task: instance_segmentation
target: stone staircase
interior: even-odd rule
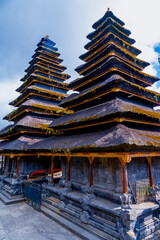
[[[142,239],[144,240],[155,239],[159,240],[160,238],[160,223],[159,214],[159,210],[153,210],[155,211],[151,211],[150,214],[147,215],[147,218],[145,215],[140,216],[140,220],[141,222],[137,230],[137,240],[141,240]]]
[[[4,202],[6,205],[20,202],[24,201],[24,197],[22,193],[21,195],[21,187],[20,183],[16,184],[18,183],[12,183],[12,181],[11,181],[6,178],[4,178],[3,181],[0,182],[0,200]]]
[[[82,215],[82,210],[76,206],[72,205],[74,204],[68,203],[66,207],[65,205],[64,211],[60,211],[59,208],[60,200],[52,196],[42,200],[41,210],[44,214],[57,221],[57,219],[61,218],[62,219],[58,222],[60,223],[79,236],[83,239],[90,240],[97,239],[106,240],[113,240],[120,239],[115,219],[109,213],[108,219],[105,219],[96,215],[94,215],[89,219],[89,223],[87,224],[83,223],[80,219],[81,213]],[[64,224],[66,223],[67,225]]]

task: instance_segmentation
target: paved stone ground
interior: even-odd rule
[[[0,240],[80,240],[80,238],[79,238],[58,224],[41,213],[36,211],[25,203],[21,203],[5,206],[0,200]]]

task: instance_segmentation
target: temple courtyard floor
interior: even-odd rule
[[[37,211],[36,211],[31,207],[23,202],[24,203],[20,203],[11,205],[6,205],[0,201],[0,240],[77,240],[81,238],[79,238],[63,227],[52,220],[41,213]]]

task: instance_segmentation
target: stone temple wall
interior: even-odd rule
[[[140,180],[149,179],[149,166],[146,158],[133,158],[131,162],[127,164],[127,168],[128,182],[138,181]],[[159,185],[160,187],[160,158],[156,157],[154,158],[152,158],[152,171],[154,183],[154,185]]]
[[[19,163],[19,174],[23,174],[25,175],[30,174],[38,170],[47,170],[51,168],[51,157],[47,157],[41,156],[39,158],[36,156],[24,156],[20,158]],[[10,172],[12,173],[16,173],[17,169],[17,158],[15,157],[11,159],[10,160]],[[8,172],[8,161],[9,157],[7,157],[5,158],[5,162],[4,171],[6,175]],[[55,158],[54,162],[54,166],[55,168],[59,168],[60,166],[60,162],[58,163],[59,158]]]
[[[130,183],[145,179],[149,179],[149,168],[148,163],[146,158],[133,158],[131,162],[126,165],[128,181],[129,184],[128,187],[130,190]]]
[[[40,170],[45,170],[46,168],[46,170],[50,168],[50,159],[45,157],[41,157],[37,158],[36,156],[31,156],[29,157],[23,157],[23,159],[21,158],[19,162],[19,173],[24,174],[30,174],[35,171]]]
[[[4,174],[6,175],[8,172],[8,161],[9,157],[5,156],[4,167]]]
[[[122,192],[122,168],[120,162],[117,158],[95,158],[93,162],[93,179],[95,187],[103,189],[120,193]]]
[[[155,187],[157,184],[159,188],[160,186],[160,157],[155,157],[157,158],[152,158],[152,171],[154,183]]]
[[[118,159],[108,158],[95,158],[93,162],[92,168],[93,174],[93,183],[96,195],[106,198],[113,196],[114,192],[116,194],[122,194],[123,189],[122,188],[122,167]],[[83,192],[84,191],[89,187],[90,181],[90,171],[89,162],[88,158],[84,157],[72,157],[70,161],[70,180],[72,184],[72,187]],[[63,180],[67,180],[67,162],[66,158],[62,158],[61,165],[63,172]]]

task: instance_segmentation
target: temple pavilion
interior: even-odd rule
[[[85,46],[86,52],[79,57],[86,62],[75,69],[81,76],[69,84],[69,87],[78,92],[73,94],[61,101],[59,105],[67,110],[71,110],[75,113],[54,120],[50,127],[59,134],[38,143],[32,145],[30,149],[40,150],[45,153],[52,151],[53,155],[65,155],[69,157],[75,156],[70,164],[71,170],[73,160],[73,168],[77,166],[76,174],[80,176],[73,175],[75,181],[80,181],[78,184],[85,178],[84,165],[90,172],[90,185],[110,192],[113,198],[113,191],[120,194],[128,192],[127,187],[130,188],[129,181],[136,181],[148,177],[151,186],[160,182],[157,173],[153,184],[152,168],[157,171],[157,161],[159,161],[160,149],[160,112],[153,109],[160,104],[160,94],[145,88],[159,80],[158,78],[150,75],[143,72],[143,69],[150,64],[136,57],[142,52],[132,45],[136,42],[129,36],[131,32],[124,27],[124,23],[108,10],[104,16],[93,25],[94,31],[87,36],[90,41]],[[144,164],[146,172],[135,175],[132,169],[144,168]],[[122,185],[117,172],[123,172],[123,183]],[[75,157],[84,157],[82,161]],[[85,157],[89,159],[88,163]],[[111,176],[111,170],[114,176]],[[98,170],[100,174],[96,174]]]
[[[160,94],[146,88],[160,79],[147,74],[142,70],[150,64],[138,58],[141,51],[134,46],[135,40],[130,37],[131,32],[124,27],[124,23],[109,10],[108,10],[102,18],[93,24],[94,31],[86,37],[90,40],[85,46],[86,52],[79,57],[85,63],[75,69],[81,76],[69,84],[69,87],[77,92],[62,100],[59,105],[67,110],[71,110],[75,113],[54,120],[50,126],[58,135],[50,137],[32,145],[29,149],[33,151],[38,151],[40,155],[61,156],[61,166],[63,170],[63,178],[58,186],[43,188],[43,204],[42,211],[46,212],[60,209],[59,214],[73,222],[85,223],[85,229],[91,229],[105,239],[143,239],[159,228],[159,204],[144,209],[144,201],[159,199],[158,194],[160,183],[160,112],[153,107],[160,105]],[[122,210],[116,205],[110,205],[109,201],[119,204],[121,198]],[[135,203],[142,207],[140,212],[136,212]],[[129,204],[133,204],[131,209]]]
[[[87,35],[89,41],[85,46],[86,52],[79,57],[85,62],[75,70],[81,75],[67,86],[63,85],[63,95],[68,87],[77,92],[62,99],[57,108],[63,110],[64,116],[53,120],[47,126],[54,135],[34,141],[25,147],[24,142],[21,146],[9,137],[9,141],[1,144],[1,154],[10,157],[15,156],[24,158],[28,155],[31,159],[35,156],[42,158],[51,158],[52,162],[60,156],[63,173],[61,181],[57,184],[43,186],[41,210],[47,215],[60,221],[60,216],[65,219],[67,227],[69,228],[69,222],[74,223],[84,230],[95,235],[96,239],[154,239],[148,237],[158,236],[160,210],[159,206],[160,196],[160,111],[153,108],[160,105],[160,94],[146,88],[160,79],[147,74],[142,70],[150,64],[138,58],[141,51],[134,46],[135,40],[130,37],[131,32],[124,27],[124,22],[119,19],[108,9],[104,16],[93,24],[93,32]],[[36,57],[39,51],[43,51],[43,47],[38,45],[38,49],[31,62],[31,66],[27,69],[28,73],[40,73],[39,79],[43,78],[45,72],[49,71],[47,80],[60,76],[65,80],[68,76],[56,72],[52,73],[51,68],[43,67],[36,61],[36,66],[32,65],[35,60],[39,61]],[[26,92],[33,75],[26,78],[28,83],[24,82],[19,90],[23,93],[15,100],[13,104],[19,105],[18,109],[27,101],[23,92],[25,85]],[[6,119],[22,116],[16,113],[9,114]],[[7,129],[0,135],[7,138]],[[56,52],[55,48],[49,51]],[[32,138],[33,133],[27,137]],[[87,239],[95,239],[91,237]]]
[[[55,134],[54,130],[50,129],[49,126],[53,120],[59,118],[65,114],[69,114],[73,112],[72,110],[67,110],[59,106],[59,104],[67,95],[68,85],[65,81],[71,76],[63,72],[67,68],[61,64],[63,60],[59,56],[58,50],[55,46],[55,43],[47,36],[42,38],[38,44],[32,59],[29,63],[29,67],[25,70],[26,74],[21,80],[22,84],[16,91],[21,94],[9,104],[15,106],[15,110],[5,116],[4,119],[5,119],[12,123],[0,131],[1,146],[2,153],[2,166],[5,156],[5,177],[7,173],[11,178],[17,176],[24,178],[29,174],[37,170],[49,169],[51,160],[45,162],[42,158],[38,158],[37,155],[33,157],[24,156],[23,152],[28,149],[28,146],[41,140],[42,139]],[[14,152],[22,153],[19,155],[14,155]]]

